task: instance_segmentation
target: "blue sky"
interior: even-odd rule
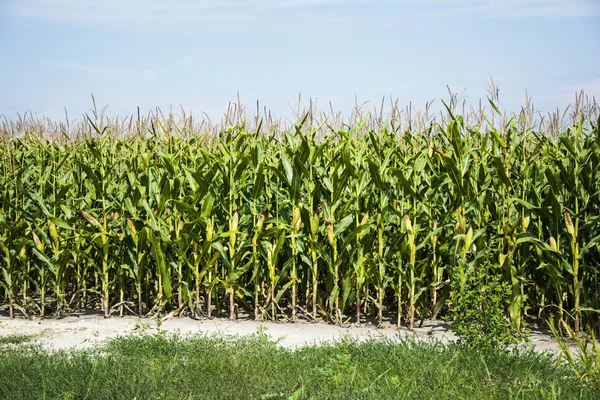
[[[134,114],[138,105],[144,113],[155,107],[183,109],[219,118],[229,102],[238,97],[253,110],[257,100],[277,116],[292,116],[300,92],[304,103],[311,97],[323,107],[348,112],[357,100],[378,106],[383,96],[390,96],[406,106],[410,100],[416,108],[423,108],[428,101],[448,98],[446,85],[472,104],[485,97],[490,73],[500,90],[501,108],[517,111],[524,102],[526,89],[540,111],[563,108],[574,99],[575,90],[583,89],[600,100],[600,0],[435,0],[413,1],[309,0],[172,0],[0,0],[0,113],[12,119],[19,113],[30,111],[61,119],[65,106],[71,115],[80,115],[91,108],[91,92],[100,106],[107,106],[109,116]]]

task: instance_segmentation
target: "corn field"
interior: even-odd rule
[[[326,116],[309,108],[290,126],[267,115],[248,118],[241,106],[234,106],[220,124],[196,123],[191,116],[164,115],[158,110],[148,115],[113,120],[96,111],[76,122],[56,123],[31,116],[2,122],[0,133],[0,282],[8,312],[45,317],[78,310],[101,309],[106,316],[163,314],[237,318],[244,314],[257,319],[350,321],[387,320],[412,327],[416,320],[440,317],[452,306],[451,288],[457,266],[475,275],[482,265],[488,265],[511,286],[505,314],[515,327],[523,327],[527,319],[549,314],[570,317],[576,331],[598,320],[600,256],[600,134],[597,103],[580,99],[570,114],[538,115],[528,103],[519,115],[501,113],[491,100],[488,106],[466,110],[452,100],[443,112],[431,115],[393,106],[389,115],[357,107],[347,120],[332,112]]]

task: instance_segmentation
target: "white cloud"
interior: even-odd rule
[[[421,90],[431,91],[435,90],[436,91],[445,86],[441,85],[406,85],[404,86],[374,86],[365,88],[364,91],[369,92],[382,92],[386,93],[400,91],[423,91]]]
[[[244,97],[250,98],[252,100],[258,98],[262,95],[266,93],[265,92],[263,89],[255,89],[257,90],[252,90],[247,92]]]
[[[412,13],[435,14],[449,13],[507,18],[516,17],[575,17],[600,16],[600,2],[596,0],[424,0],[415,2],[414,0],[381,0],[377,1],[357,0],[182,0],[167,2],[156,0],[22,0],[8,1],[8,6],[0,7],[0,14],[5,15],[106,27],[112,25],[127,28],[145,26],[153,26],[201,27],[208,21],[225,21],[237,23],[263,21],[270,18],[274,21],[293,20],[297,17],[289,8],[314,8],[324,6],[336,6],[341,9],[348,6],[360,7],[365,15],[384,5],[387,13],[396,9],[405,15]],[[343,16],[315,14],[311,18],[333,18]]]
[[[62,121],[66,118],[64,109],[57,107],[51,107],[49,108],[44,110],[41,114],[43,117],[51,119],[53,121]]]
[[[424,14],[433,14],[446,15],[451,14],[492,17],[499,18],[544,17],[589,17],[600,16],[600,2],[596,0],[423,0],[415,4],[414,9]]]
[[[567,88],[564,90],[567,92],[573,97],[573,93],[578,92],[582,90],[589,98],[595,97],[600,102],[600,78],[594,80],[577,85],[574,85]]]
[[[501,1],[489,0],[483,0],[479,1],[453,1],[455,11],[466,14],[476,14],[502,18],[511,17],[583,17],[600,16],[600,2],[593,0],[505,0]]]
[[[83,63],[79,62],[63,61],[47,60],[43,63],[47,66],[56,68],[70,70],[95,75],[111,75],[129,73],[133,75],[137,73],[133,67],[110,65]],[[150,66],[141,71],[139,76],[146,80],[155,80],[158,76],[167,72],[174,72],[192,66],[196,56],[187,55],[182,58],[169,64]]]
[[[193,63],[195,56],[191,56],[187,55],[189,56],[184,56],[182,60],[175,61],[169,64],[156,66],[149,68],[144,69],[141,74],[141,77],[146,80],[154,80],[160,75],[167,73],[172,73],[181,69],[190,67]]]
[[[557,108],[563,110],[567,108],[567,106],[574,104],[576,98],[582,90],[587,98],[591,101],[594,97],[598,103],[600,100],[600,78],[577,84],[565,86],[551,87],[544,93],[540,93],[539,97],[535,92],[530,92],[530,95],[532,95],[533,103],[538,111],[549,112],[553,112],[557,110]]]
[[[278,1],[273,1],[271,2],[274,7],[300,7],[315,6],[338,5],[346,5],[350,3],[374,3],[373,1],[365,0],[282,0]],[[386,1],[380,1],[380,3],[389,3]]]
[[[184,65],[188,66],[191,65],[196,57],[194,56],[185,56],[183,61]]]
[[[43,63],[48,66],[57,68],[70,70],[92,74],[101,75],[117,73],[124,70],[120,67],[110,65],[92,64],[86,63],[72,62],[68,62],[49,60],[47,60]]]
[[[157,77],[156,76],[155,72],[151,69],[146,69],[142,71],[141,76],[143,79],[148,80],[153,80]]]
[[[131,0],[127,1],[115,0],[22,0],[12,2],[11,6],[0,9],[0,14],[47,20],[78,23],[99,26],[115,25],[176,23],[212,19],[245,19],[244,14],[234,15],[229,12],[243,10],[247,8],[242,1],[214,0],[182,0],[170,2],[166,2],[155,0]]]

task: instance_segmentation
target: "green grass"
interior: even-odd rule
[[[10,335],[4,336],[0,336],[0,347],[7,345],[18,345],[29,342],[33,339],[33,335],[12,334]]]
[[[568,368],[558,367],[551,356],[530,351],[480,350],[454,345],[406,340],[398,342],[375,340],[359,343],[344,341],[330,345],[308,347],[293,351],[279,347],[260,332],[249,339],[198,336],[186,338],[161,336],[123,337],[95,350],[47,353],[33,346],[0,349],[0,398],[13,399],[47,398],[72,399],[182,399],[191,398],[221,399],[274,399],[284,398],[305,399],[446,399],[469,398],[475,399],[542,398],[594,398],[594,394],[581,386]]]

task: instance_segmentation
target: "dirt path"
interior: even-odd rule
[[[170,333],[211,335],[216,334],[232,336],[246,336],[262,331],[283,346],[289,348],[338,340],[346,336],[353,339],[362,340],[369,338],[397,338],[401,335],[415,337],[419,339],[437,339],[445,342],[455,340],[455,336],[442,321],[426,321],[421,328],[416,328],[412,331],[405,328],[398,330],[392,324],[379,329],[369,325],[341,327],[324,323],[313,323],[305,322],[289,323],[261,322],[249,320],[230,321],[225,319],[199,320],[188,318],[172,318],[159,323],[157,319],[142,319],[135,317],[114,317],[106,319],[99,315],[78,315],[58,319],[30,320],[19,318],[12,320],[0,316],[0,336],[17,335],[31,335],[33,341],[48,350],[71,349],[83,349],[98,345],[108,339],[123,335],[155,334],[160,331]],[[547,333],[533,332],[528,343],[523,346],[530,346],[539,351],[559,352],[559,348],[552,336]]]

